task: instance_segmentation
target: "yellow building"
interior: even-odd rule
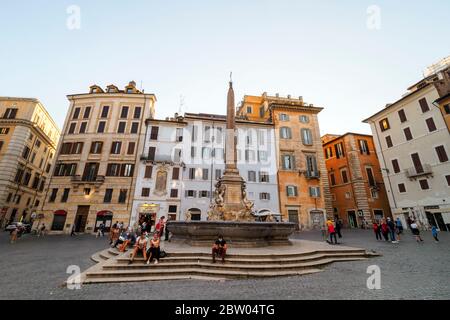
[[[34,218],[36,213],[43,202],[45,186],[50,174],[57,144],[61,133],[55,123],[42,104],[37,99],[23,98],[0,97],[0,211],[0,227],[4,227],[8,223],[16,221],[29,222]]]
[[[322,148],[318,118],[318,114],[323,109],[304,102],[302,96],[297,99],[291,97],[269,96],[265,93],[261,96],[245,96],[241,104],[238,108],[237,115],[252,121],[268,122],[274,124],[276,139],[279,194],[281,213],[286,220],[299,224],[299,228],[319,228],[327,217],[332,217],[333,213],[325,163]]]
[[[45,225],[54,233],[70,233],[74,225],[76,232],[94,233],[97,227],[103,222],[108,230],[113,222],[123,222],[126,227],[129,223],[137,176],[136,166],[141,156],[145,154],[143,137],[146,129],[145,120],[154,117],[154,105],[157,98],[152,94],[145,94],[137,89],[133,81],[122,90],[112,84],[105,90],[96,85],[91,87],[89,93],[69,95],[70,104],[64,126],[62,138],[58,148],[55,166],[47,192],[43,209]]]

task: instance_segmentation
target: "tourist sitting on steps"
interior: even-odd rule
[[[144,264],[147,259],[147,239],[144,233],[141,233],[140,237],[137,240],[130,258],[129,264],[131,264],[134,260],[135,256],[141,251],[144,257]]]
[[[225,262],[225,258],[227,249],[227,245],[225,240],[224,240],[222,235],[219,235],[218,239],[216,240],[214,245],[212,249],[212,253],[213,263],[217,262],[216,261],[216,256],[222,257],[221,258],[223,263]]]
[[[149,244],[149,248],[147,254],[148,258],[147,263],[148,266],[152,261],[154,259],[155,259],[155,263],[153,264],[158,264],[160,259],[161,252],[160,247],[160,240],[159,233],[155,232],[152,239],[150,240]]]

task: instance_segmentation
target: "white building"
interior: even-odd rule
[[[134,225],[141,219],[150,219],[153,223],[162,216],[177,220],[185,220],[189,211],[193,220],[206,220],[208,211],[214,196],[215,185],[225,169],[225,144],[226,116],[200,114],[186,114],[185,117],[177,117],[165,120],[148,120],[144,146],[138,167],[138,175],[130,225]],[[275,212],[280,212],[278,194],[276,153],[275,144],[275,133],[272,125],[236,119],[238,138],[238,166],[241,175],[247,182],[247,190],[248,198],[255,202],[255,209],[269,209]]]
[[[383,173],[384,180],[394,218],[399,217],[403,220],[405,227],[408,216],[419,223],[423,228],[427,229],[432,225],[436,225],[443,231],[450,230],[450,137],[449,132],[439,107],[434,103],[440,96],[434,84],[444,79],[438,75],[432,75],[409,88],[409,93],[397,101],[364,121],[371,125],[378,156]]]

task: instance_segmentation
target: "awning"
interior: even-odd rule
[[[67,212],[64,210],[59,210],[57,211],[56,212],[55,210],[54,215],[59,216],[67,216]]]
[[[97,217],[113,216],[113,213],[109,211],[100,211],[97,213]]]

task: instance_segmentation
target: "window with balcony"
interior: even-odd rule
[[[84,181],[92,182],[96,181],[99,168],[99,163],[87,163],[85,166],[85,168],[82,179]]]
[[[424,172],[424,169],[420,159],[420,157],[418,153],[413,153],[415,154],[411,154],[411,158],[415,169],[415,172],[418,174],[420,174]]]

